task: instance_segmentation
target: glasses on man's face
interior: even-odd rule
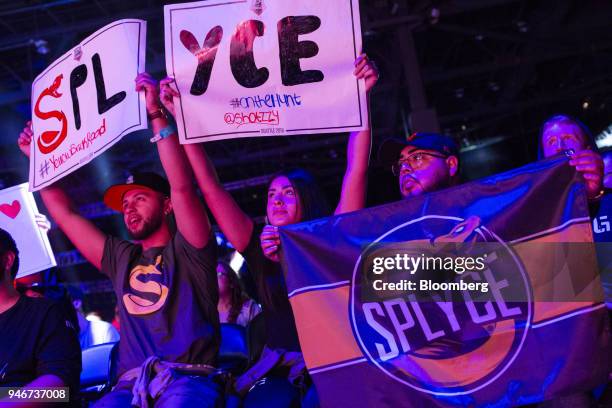
[[[429,152],[423,151],[418,151],[420,152],[415,152],[407,156],[408,157],[400,158],[396,163],[392,165],[392,171],[395,176],[399,176],[402,170],[405,166],[409,166],[412,170],[416,170],[421,168],[425,166],[429,162],[428,157],[442,158],[443,159],[447,157],[447,156],[440,153]]]

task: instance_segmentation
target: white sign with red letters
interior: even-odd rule
[[[34,136],[31,149],[29,181],[31,192],[49,185],[86,164],[116,143],[127,133],[147,128],[146,110],[143,95],[135,91],[134,80],[139,73],[144,71],[145,56],[146,22],[141,20],[119,20],[102,28],[58,59],[35,79],[32,85],[32,117]]]

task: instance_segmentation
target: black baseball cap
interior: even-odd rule
[[[452,156],[459,158],[459,150],[455,142],[451,137],[445,135],[434,133],[418,132],[412,134],[405,139],[395,138],[386,139],[382,144],[379,150],[378,155],[379,162],[385,165],[395,163],[399,158],[401,151],[408,146],[413,146],[419,149],[439,152],[447,157]]]
[[[149,172],[144,172],[140,173],[134,173],[129,176],[124,184],[117,184],[110,187],[105,191],[103,199],[104,203],[110,208],[123,213],[123,208],[122,204],[124,195],[129,191],[136,189],[146,189],[157,192],[169,197],[170,195],[170,186],[167,180],[163,177],[155,173]]]

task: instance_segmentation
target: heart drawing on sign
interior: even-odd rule
[[[0,212],[13,219],[15,219],[19,213],[21,209],[21,206],[19,201],[18,200],[14,200],[12,204],[0,204]]]

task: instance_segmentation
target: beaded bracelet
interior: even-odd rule
[[[167,116],[163,110],[164,109],[160,108],[152,112],[147,112],[147,117],[149,121],[151,121],[158,118],[166,118]]]

